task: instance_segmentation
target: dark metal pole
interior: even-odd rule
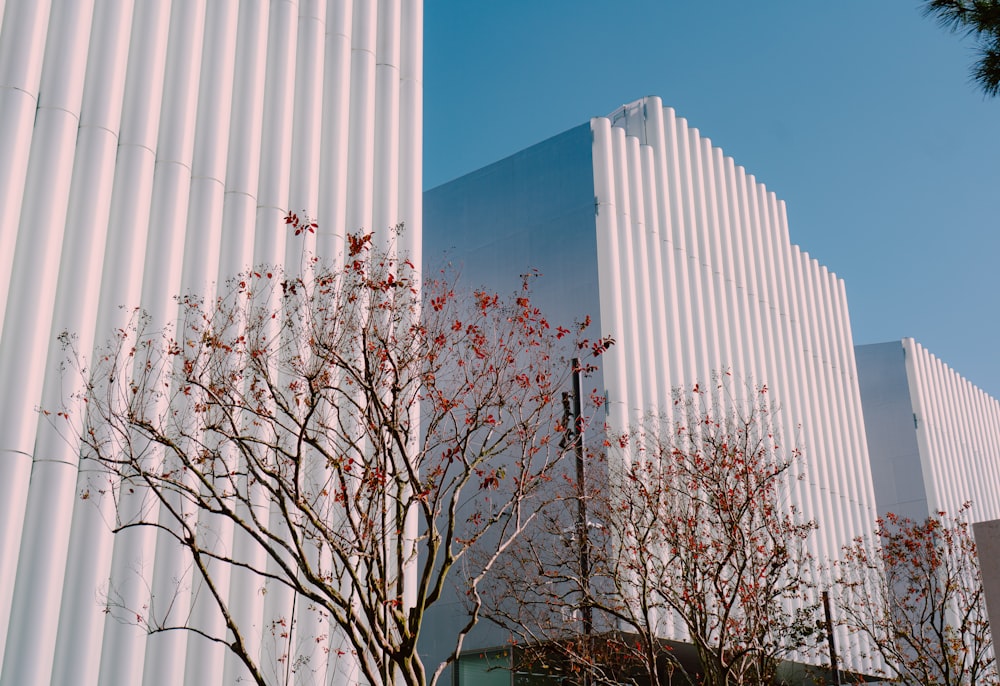
[[[822,599],[824,607],[826,623],[826,630],[828,641],[832,675],[835,686],[841,686],[841,682],[836,651],[835,640],[833,629],[832,615],[828,591],[822,591]]]
[[[582,414],[582,395],[581,366],[579,358],[574,358],[572,362],[573,368],[572,412],[574,424],[574,445],[578,486],[578,522],[580,546],[579,557],[582,589],[584,593],[584,604],[582,609],[584,634],[589,637],[593,629],[592,607],[589,602],[590,598],[589,579],[590,573],[587,501],[586,468],[584,456],[584,434]]]

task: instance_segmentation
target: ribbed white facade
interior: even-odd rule
[[[876,490],[881,514],[892,512],[918,520],[940,511],[956,514],[966,502],[970,502],[969,521],[1000,519],[1000,402],[963,377],[910,337],[890,343],[859,346],[857,352]]]
[[[1000,518],[1000,402],[967,380],[911,338],[901,341],[906,357],[906,369],[915,417],[916,431],[930,513],[941,510],[956,514],[965,502],[971,502],[970,521],[980,521]]]
[[[223,649],[177,631],[147,639],[142,630],[116,622],[102,612],[99,595],[141,568],[152,587],[184,573],[180,559],[158,548],[155,535],[110,536],[113,514],[80,497],[81,474],[76,450],[36,408],[58,406],[66,389],[58,369],[64,353],[55,339],[63,331],[74,332],[79,350],[88,351],[108,337],[129,312],[118,307],[140,305],[163,323],[175,318],[173,295],[188,291],[211,296],[214,286],[252,263],[298,261],[304,245],[283,229],[282,218],[290,209],[317,218],[321,229],[307,248],[327,257],[337,255],[346,232],[364,228],[391,242],[397,222],[407,225],[398,246],[419,261],[421,238],[422,0],[7,0],[0,5],[0,389],[0,682],[4,685],[234,683],[239,674]],[[258,589],[241,589],[235,582],[232,591],[258,629],[270,611]],[[122,581],[120,586],[138,608],[151,588]],[[316,679],[323,682],[327,668],[313,663]]]
[[[615,432],[639,425],[647,415],[671,407],[674,387],[712,384],[713,373],[730,370],[736,392],[746,379],[768,386],[783,447],[801,447],[805,479],[793,482],[790,500],[819,525],[810,551],[818,562],[838,559],[842,546],[873,529],[877,514],[844,282],[790,241],[784,202],[655,97],[650,96],[425,193],[425,248],[430,255],[441,247],[473,279],[513,286],[504,275],[535,267],[543,273],[533,296],[553,319],[566,322],[593,314],[601,334],[614,336],[616,343],[601,359],[608,423]],[[837,642],[845,668],[870,673],[874,665],[862,657],[866,647],[840,632]],[[499,637],[489,636],[469,647],[502,646]]]
[[[648,97],[592,122],[602,332],[614,334],[620,343],[602,358],[609,399],[609,424],[618,429],[637,424],[647,412],[670,406],[672,387],[711,383],[713,372],[730,369],[735,379],[752,378],[767,385],[778,407],[783,445],[802,447],[806,479],[793,484],[792,501],[820,525],[812,540],[816,560],[833,560],[853,537],[870,532],[876,513],[844,282],[790,242],[784,202],[655,97]],[[840,637],[847,667],[868,672],[858,646]]]

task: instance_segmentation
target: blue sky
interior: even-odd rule
[[[483,166],[645,95],[658,95],[786,201],[792,239],[846,280],[855,343],[879,342],[910,336],[991,395],[1000,397],[1000,304],[996,266],[1000,257],[1000,99],[987,100],[968,80],[974,45],[922,16],[914,0],[842,0],[830,3],[669,0],[502,0],[425,0],[424,181],[426,189]]]

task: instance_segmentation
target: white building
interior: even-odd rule
[[[335,255],[346,231],[367,228],[389,239],[394,224],[404,221],[403,247],[419,258],[421,226],[422,0],[160,0],[8,0],[0,5],[0,387],[0,682],[5,685],[233,683],[238,673],[223,659],[224,649],[176,631],[148,639],[142,630],[111,620],[102,613],[98,595],[115,578],[141,568],[153,578],[170,578],[180,561],[157,552],[155,536],[116,541],[107,527],[113,515],[78,497],[78,454],[36,408],[58,406],[63,392],[58,368],[64,354],[55,339],[63,331],[73,332],[82,351],[106,339],[128,313],[118,306],[142,305],[160,322],[175,318],[172,296],[186,291],[211,295],[215,284],[255,262],[282,263],[286,248],[281,219],[288,210],[306,213],[321,223],[313,248],[321,255]],[[263,626],[265,609],[258,593],[245,600]]]
[[[600,335],[612,335],[618,343],[601,358],[610,426],[619,430],[638,423],[644,414],[669,405],[673,386],[710,382],[713,370],[730,369],[737,380],[749,377],[767,385],[779,405],[785,444],[798,444],[804,451],[806,479],[795,485],[794,501],[821,526],[812,541],[817,560],[836,559],[843,545],[872,529],[876,513],[844,282],[790,241],[784,202],[655,97],[650,96],[425,193],[425,256],[445,250],[467,280],[514,289],[517,275],[532,267],[543,273],[534,297],[555,320],[570,321],[590,313],[598,322]],[[844,651],[844,667],[864,672],[872,669],[856,644]],[[499,637],[483,633],[471,647],[501,645]],[[839,636],[839,646],[850,646],[846,634]]]
[[[874,485],[880,514],[891,512],[919,521],[941,510],[955,515],[967,501],[971,503],[969,517],[972,522],[1000,519],[1000,402],[967,380],[911,338],[899,341],[858,346],[856,352]]]
[[[813,553],[822,560],[836,557],[843,543],[869,531],[878,512],[903,506],[911,516],[973,500],[975,519],[1000,517],[997,484],[1000,406],[909,340],[870,352],[890,361],[891,390],[867,381],[867,346],[859,348],[860,389],[843,282],[790,241],[784,202],[657,99],[645,98],[427,193],[422,214],[422,0],[0,0],[0,446],[0,685],[235,683],[241,672],[224,648],[180,631],[153,636],[103,614],[100,595],[139,569],[152,585],[182,573],[180,559],[159,549],[154,535],[118,539],[109,532],[115,513],[82,495],[78,450],[37,407],[58,408],[65,391],[59,333],[73,332],[79,350],[94,350],[139,304],[164,323],[175,318],[174,294],[189,292],[210,296],[216,284],[252,263],[299,259],[300,239],[287,245],[281,219],[290,210],[320,222],[311,250],[335,256],[347,232],[363,228],[395,241],[394,224],[407,225],[399,240],[413,261],[446,248],[464,266],[465,280],[512,286],[528,266],[546,274],[536,300],[569,320],[589,313],[618,342],[602,361],[609,422],[620,429],[670,401],[672,387],[707,379],[719,368],[766,383],[779,403],[786,440],[804,448],[808,471],[793,497],[820,526]],[[275,612],[258,590],[234,589],[267,651],[265,625]],[[339,681],[346,668],[315,651],[315,681]],[[141,607],[152,589],[133,586],[127,605]],[[429,630],[424,651],[433,658],[445,648]],[[846,667],[868,672],[858,652],[846,651]],[[893,458],[875,462],[873,485],[868,452]],[[885,450],[902,436],[899,455]],[[445,606],[435,621],[449,621]]]

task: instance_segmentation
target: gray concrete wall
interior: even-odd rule
[[[917,439],[914,415],[907,378],[904,351],[900,341],[856,346],[855,351],[873,482],[879,514],[890,512],[922,522],[929,513]]]
[[[600,335],[597,247],[591,130],[588,122],[486,167],[425,192],[423,269],[429,275],[447,265],[458,273],[459,284],[469,288],[484,287],[505,294],[520,290],[521,276],[535,270],[541,275],[532,279],[532,298],[554,326],[567,326],[589,315],[593,321],[592,338]],[[432,669],[453,650],[456,631],[468,618],[467,603],[459,593],[452,592],[428,612],[419,646],[428,668]],[[509,636],[484,618],[466,640],[464,651],[506,647]],[[585,381],[585,391],[604,386],[599,374]]]
[[[1000,520],[993,520],[973,524],[973,535],[976,542],[978,555],[991,630],[994,635],[1000,635],[997,630],[1000,626]]]

